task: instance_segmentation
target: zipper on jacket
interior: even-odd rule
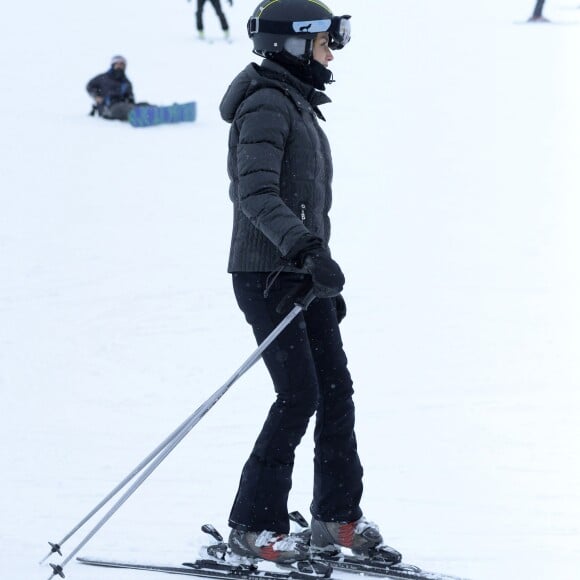
[[[300,208],[300,217],[302,222],[305,223],[306,219],[306,205],[305,203],[301,203]]]

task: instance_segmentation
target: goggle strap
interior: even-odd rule
[[[285,22],[269,20],[262,18],[254,17],[250,18],[247,25],[248,33],[251,36],[257,33],[289,35],[296,35],[323,32],[339,32],[342,19],[348,20],[351,16],[347,16],[335,17],[320,20],[293,22]]]
[[[261,18],[252,17],[248,22],[248,33],[251,35],[258,33],[289,35],[296,35],[302,33],[308,33],[308,29],[302,30],[295,30],[293,22],[284,22],[268,20]],[[331,25],[331,20],[328,18],[328,25],[324,31],[327,31]],[[308,24],[304,23],[306,29]]]

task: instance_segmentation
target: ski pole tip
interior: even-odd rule
[[[39,565],[42,565],[52,554],[57,553],[62,557],[62,553],[60,549],[61,547],[60,545],[56,543],[48,542],[48,543],[51,547],[51,548],[50,552],[39,561]]]
[[[56,553],[58,553],[62,557],[61,546],[57,543],[48,542],[51,547],[51,554]]]
[[[52,568],[53,572],[49,578],[48,580],[50,580],[56,576],[60,576],[61,578],[65,578],[65,574],[64,573],[63,568],[61,565],[53,564],[51,562],[50,567]]]

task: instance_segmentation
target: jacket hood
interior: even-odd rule
[[[299,110],[310,104],[318,114],[317,106],[332,101],[327,95],[302,82],[291,74],[281,65],[269,60],[264,60],[261,65],[250,63],[236,76],[226,91],[219,108],[223,120],[229,123],[233,122],[238,108],[245,99],[257,91],[264,88],[273,88],[281,91],[291,99]]]

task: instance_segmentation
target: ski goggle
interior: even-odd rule
[[[333,17],[330,19],[326,19],[310,21],[300,21],[292,22],[292,27],[295,34],[328,32],[330,39],[329,47],[332,49],[342,49],[350,40],[351,34],[350,15],[338,17]]]
[[[316,34],[323,32],[328,32],[330,40],[329,45],[330,49],[342,49],[350,41],[351,35],[350,15],[344,15],[326,19],[288,22],[273,21],[255,17],[251,18],[248,22],[248,33],[250,37],[258,33],[289,35]]]

